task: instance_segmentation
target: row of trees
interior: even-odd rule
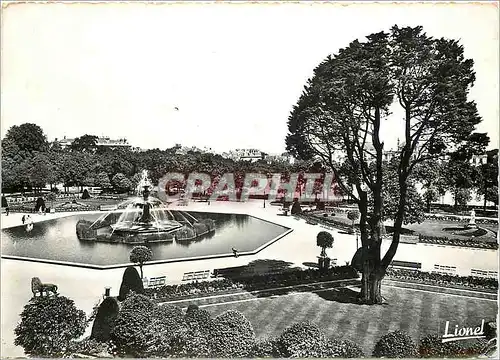
[[[262,173],[266,174],[279,173],[286,175],[291,173],[308,172],[320,172],[321,168],[310,161],[300,161],[293,165],[283,161],[275,161],[269,162],[262,160],[256,162],[236,161],[224,158],[220,155],[191,151],[184,155],[177,154],[178,146],[166,150],[152,149],[144,151],[135,151],[125,148],[111,148],[97,146],[97,137],[88,134],[76,139],[69,148],[62,149],[57,142],[49,143],[42,129],[34,124],[26,123],[9,129],[2,143],[2,191],[22,191],[26,189],[38,190],[48,185],[63,183],[65,187],[74,186],[97,186],[107,190],[113,188],[119,191],[127,191],[134,188],[138,182],[143,169],[147,169],[151,180],[155,185],[168,172],[175,172],[187,174],[196,172],[210,174],[214,180],[226,173],[236,173],[235,179],[238,185],[243,185],[244,173]]]
[[[52,185],[62,183],[65,187],[74,186],[93,186],[125,192],[135,189],[142,169],[147,169],[154,184],[168,172],[178,172],[186,174],[193,172],[203,172],[211,175],[215,184],[224,173],[236,173],[235,180],[240,188],[243,184],[245,173],[283,174],[283,181],[287,181],[290,173],[312,172],[323,173],[332,169],[315,160],[308,159],[291,164],[277,161],[237,162],[218,155],[196,152],[192,152],[182,155],[176,154],[178,146],[163,151],[156,149],[139,152],[124,148],[110,148],[97,146],[97,136],[85,135],[75,140],[69,148],[63,150],[58,143],[49,144],[42,129],[36,125],[28,123],[11,127],[2,143],[2,191],[22,191],[26,189],[39,190],[48,184]],[[427,207],[446,191],[452,192],[457,205],[461,205],[470,200],[472,189],[485,196],[485,200],[497,202],[496,190],[498,171],[496,164],[498,157],[498,151],[488,153],[488,162],[478,167],[472,166],[468,160],[473,152],[469,151],[453,157],[447,162],[426,161],[425,166],[416,167],[414,176],[415,182],[421,183],[425,191],[422,200],[420,196],[408,198],[415,201],[410,208],[418,208],[421,201],[426,201]],[[386,178],[396,180],[397,165],[387,167]],[[313,186],[313,192],[317,194],[321,192],[323,179],[319,179]],[[298,191],[305,191],[305,178],[298,177]],[[397,186],[394,182],[392,186],[387,186],[385,191],[394,191]],[[336,194],[346,194],[341,187],[337,185]],[[347,181],[350,188],[354,185]]]
[[[483,210],[486,210],[487,202],[491,202],[498,206],[498,149],[487,151],[486,156],[481,164],[477,165],[472,164],[470,161],[474,151],[470,148],[468,152],[459,152],[450,154],[450,158],[446,161],[426,161],[420,166],[415,168],[415,175],[420,182],[424,191],[423,195],[427,210],[429,213],[431,204],[436,201],[448,191],[452,194],[455,208],[466,205],[473,197],[473,192],[483,198]]]

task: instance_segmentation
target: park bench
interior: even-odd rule
[[[182,280],[183,281],[201,280],[206,279],[210,276],[210,270],[206,270],[204,271],[188,272],[184,273]]]
[[[437,264],[435,264],[432,272],[435,273],[448,274],[452,275],[456,274],[456,272],[457,268],[454,266],[449,266]]]
[[[119,209],[117,205],[100,205],[99,208],[100,211],[111,211]]]
[[[422,264],[420,263],[403,261],[393,260],[391,263],[391,268],[398,268],[410,270],[420,271],[422,267]]]
[[[498,276],[498,272],[494,271],[490,271],[477,269],[471,269],[471,276],[481,277],[490,278],[497,278]]]
[[[159,277],[153,277],[148,280],[147,278],[143,280],[143,283],[149,288],[153,288],[163,286],[166,284],[166,276],[161,276]]]

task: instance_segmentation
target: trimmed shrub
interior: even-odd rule
[[[84,189],[82,194],[81,199],[90,199],[90,195],[88,190],[86,189]]]
[[[147,356],[156,356],[167,357],[173,354],[172,343],[174,339],[181,335],[185,334],[188,330],[187,324],[184,320],[184,315],[181,309],[178,307],[166,304],[168,305],[164,305],[155,307],[152,313],[152,318],[151,323],[143,330],[147,339],[146,348],[143,353]]]
[[[321,255],[322,257],[326,256],[326,248],[332,248],[334,241],[333,235],[329,232],[325,231],[322,231],[317,234],[317,246],[321,248],[322,250]]]
[[[244,357],[248,355],[255,343],[255,334],[251,323],[246,319],[244,315],[237,311],[230,310],[213,319],[211,323],[209,338],[210,357]]]
[[[81,341],[75,341],[70,344],[64,357],[74,357],[72,358],[78,357],[77,354],[95,357],[112,357],[113,345],[110,343],[104,342],[100,342],[94,339],[87,338]]]
[[[294,324],[284,330],[278,339],[280,353],[285,357],[321,357],[321,355],[324,351],[324,346],[326,342],[326,338],[318,326],[307,321]]]
[[[325,202],[318,201],[316,204],[316,210],[325,210]]]
[[[298,201],[294,201],[291,208],[291,215],[295,215],[300,214],[302,213],[302,209],[299,202]]]
[[[487,340],[493,339],[497,337],[497,324],[495,321],[491,321],[486,323],[484,329],[485,335]]]
[[[249,356],[253,358],[277,358],[284,357],[280,354],[279,347],[279,341],[275,339],[266,339],[262,340],[258,340],[254,345],[250,351]]]
[[[84,334],[86,326],[86,316],[84,312],[76,308],[73,301],[63,296],[55,297],[33,297],[25,306],[21,315],[21,321],[14,330],[15,336],[14,344],[22,347],[27,355],[34,357],[60,357],[65,353],[72,339],[78,338]]]
[[[176,333],[173,337],[170,344],[171,348],[170,352],[173,356],[186,358],[199,357],[207,358],[210,357],[210,350],[208,338],[207,334],[202,333],[195,329],[188,329],[187,331]]]
[[[354,227],[354,223],[358,218],[359,220],[360,214],[358,210],[351,210],[347,212],[347,218],[352,222],[351,226]]]
[[[94,321],[91,334],[90,339],[95,340],[99,342],[105,342],[110,340],[110,336],[114,321],[118,315],[119,310],[119,306],[116,299],[111,297],[106,297],[100,305],[97,311],[96,317]]]
[[[145,246],[136,246],[131,250],[130,254],[129,259],[132,263],[138,263],[140,267],[141,275],[141,280],[143,277],[143,264],[148,261],[152,260],[152,250],[149,248]]]
[[[122,281],[119,292],[119,296],[116,298],[120,301],[124,301],[128,294],[132,291],[138,294],[143,294],[144,290],[143,283],[137,271],[133,266],[130,266],[125,269]]]
[[[355,343],[348,340],[338,339],[333,339],[326,342],[324,346],[324,352],[322,353],[322,357],[335,358],[333,357],[348,358],[360,358],[365,356],[360,346]]]
[[[43,212],[45,209],[45,200],[41,197],[39,197],[36,202],[35,208],[35,212],[37,212],[41,209]]]
[[[387,334],[382,337],[376,344],[373,351],[373,357],[399,358],[411,358],[417,356],[417,348],[415,344],[411,338],[406,332],[399,331],[395,331]]]
[[[210,328],[210,324],[212,320],[210,314],[207,310],[200,309],[195,305],[190,305],[188,308],[184,317],[186,323],[189,328],[193,330],[198,330],[203,333],[208,333]]]
[[[420,357],[427,358],[454,357],[470,357],[480,355],[482,350],[486,344],[487,340],[481,339],[475,339],[457,342],[452,342],[442,343],[442,339],[439,335],[431,334],[421,339],[418,351]]]
[[[118,354],[123,355],[131,355],[137,357],[143,356],[147,349],[149,339],[147,330],[153,319],[153,311],[157,305],[144,295],[132,293],[123,301],[119,314],[114,322],[114,326],[111,332],[111,338],[116,346]]]

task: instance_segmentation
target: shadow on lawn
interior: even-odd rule
[[[361,304],[358,300],[359,292],[351,289],[343,287],[345,288],[335,288],[328,291],[321,291],[316,294],[321,298],[328,301],[332,301],[342,303]]]

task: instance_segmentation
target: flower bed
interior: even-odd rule
[[[471,289],[498,291],[498,283],[497,279],[489,278],[484,278],[469,276],[465,277],[454,275],[441,274],[402,269],[394,269],[388,268],[386,274],[387,278],[397,280],[413,282],[430,285],[449,287],[454,287],[458,286]]]
[[[435,220],[449,222],[457,222],[468,223],[469,219],[467,216],[459,217],[461,216],[453,215],[442,215],[426,214],[425,216],[424,214],[424,219],[429,220]],[[498,218],[492,218],[484,219],[476,218],[476,220],[475,220],[477,224],[498,224]]]
[[[305,220],[309,223],[313,222],[313,223],[322,225],[328,227],[332,227],[348,232],[352,232],[352,227],[344,222],[333,219],[330,217],[324,217],[321,215],[324,211],[317,213],[309,213],[300,215],[296,215]]]
[[[498,243],[494,242],[487,242],[471,240],[465,240],[452,238],[435,236],[431,236],[419,234],[419,242],[425,243],[429,243],[433,244],[455,246],[468,247],[488,249],[498,249]]]
[[[273,274],[256,275],[239,277],[235,279],[218,279],[210,281],[194,282],[177,285],[166,285],[161,287],[145,289],[145,294],[158,301],[177,300],[182,300],[197,295],[207,296],[217,294],[224,294],[242,291],[253,291],[297,285],[307,284],[322,281],[327,281],[358,278],[357,272],[351,266],[334,267],[323,273],[315,269],[309,269],[305,270],[299,269]]]

